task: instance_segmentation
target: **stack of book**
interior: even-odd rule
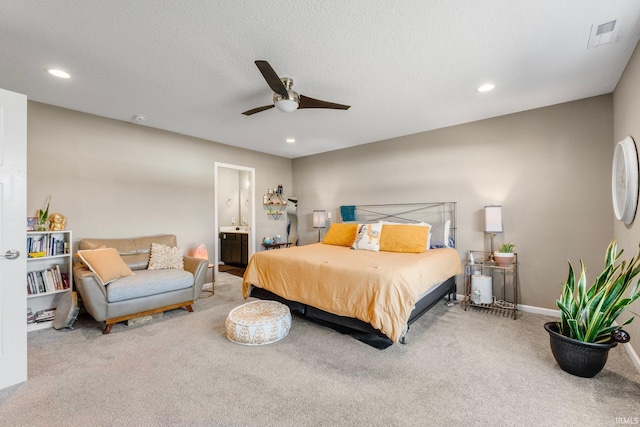
[[[27,288],[28,294],[37,294],[49,292],[53,292],[68,289],[69,285],[68,277],[66,273],[61,273],[59,265],[56,264],[52,267],[45,270],[33,271],[27,273]]]
[[[58,238],[50,234],[43,234],[45,235],[31,236],[27,237],[27,253],[35,253],[44,252],[46,256],[51,256],[62,255],[68,252],[68,243],[63,239]]]
[[[41,310],[37,311],[35,315],[35,321],[38,322],[43,322],[50,321],[54,320],[55,314],[55,308],[51,308],[53,309]]]

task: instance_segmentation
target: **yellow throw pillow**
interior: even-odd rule
[[[122,277],[129,276],[134,274],[124,261],[115,248],[103,248],[92,250],[81,250],[76,253],[80,258],[99,279],[104,286]]]
[[[422,226],[416,225],[394,225],[384,224],[382,230],[380,240],[380,251],[408,253],[420,253],[425,252],[428,248],[427,246],[430,226],[426,225]]]
[[[349,247],[353,244],[357,233],[357,228],[358,224],[354,223],[332,223],[323,241],[324,244]]]

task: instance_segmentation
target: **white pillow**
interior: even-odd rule
[[[353,249],[376,251],[376,252],[380,250],[380,237],[382,230],[383,223],[375,223],[373,224],[358,224],[357,234],[352,246]]]
[[[177,247],[171,247],[163,244],[153,243],[152,242],[151,247],[150,259],[148,269],[153,270],[171,269],[184,270],[184,263],[183,259],[185,250]]]
[[[433,225],[431,229],[431,234],[430,247],[433,248],[446,247],[450,247],[450,220]]]

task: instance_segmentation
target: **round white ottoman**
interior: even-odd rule
[[[229,314],[225,322],[227,338],[231,341],[239,344],[248,345],[261,345],[275,342],[285,337],[288,333],[290,329],[292,319],[289,308],[284,304],[274,301],[253,301],[234,308]]]

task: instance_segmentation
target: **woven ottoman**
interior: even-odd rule
[[[235,308],[230,312],[225,322],[226,330],[226,334],[229,340],[236,343],[246,345],[262,345],[272,343],[278,341],[286,336],[290,330],[292,318],[288,307],[281,303],[274,301],[253,301]]]

